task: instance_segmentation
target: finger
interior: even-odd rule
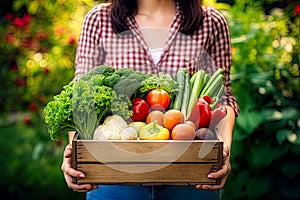
[[[230,154],[229,149],[227,146],[224,146],[223,149],[223,158],[227,158],[225,157],[229,156],[229,152]]]
[[[224,177],[221,179],[221,180],[219,185],[204,185],[200,184],[196,185],[196,189],[208,190],[211,191],[215,190],[219,190],[223,189],[226,182],[226,180],[228,175]]]
[[[229,174],[231,170],[231,167],[228,159],[226,160],[225,160],[223,164],[221,169],[215,172],[210,173],[208,174],[208,178],[212,179],[216,179],[221,178]]]
[[[69,185],[69,188],[74,190],[72,191],[81,192],[87,192],[92,190],[96,188],[92,187],[94,186],[90,184],[81,184],[83,185],[73,184],[73,183]]]
[[[201,189],[210,191],[219,190],[223,189],[224,185],[222,184],[218,185],[202,185]]]
[[[65,179],[68,187],[73,190],[79,192],[85,192],[99,188],[98,187],[98,185],[92,184],[75,184],[73,183],[73,179],[72,177],[67,175],[68,174],[64,174]]]
[[[194,187],[196,187],[196,189],[202,189],[203,184],[202,186],[202,184],[198,184]]]
[[[81,178],[85,178],[85,174],[83,172],[75,170],[76,169],[72,168],[70,159],[64,159],[64,160],[61,166],[61,170],[62,170],[64,174],[74,177]]]
[[[72,155],[72,148],[71,144],[68,144],[65,149],[64,153],[64,157],[66,158],[70,158]]]
[[[85,174],[83,172],[79,171],[76,170],[70,167],[63,167],[63,170],[64,174],[74,177],[81,178],[85,178]]]
[[[207,175],[209,176],[206,176],[210,179],[216,179],[221,178],[227,175],[227,173],[228,175],[230,171],[227,166],[223,166],[225,167],[221,167],[223,168],[215,172],[213,172]]]
[[[98,185],[91,185],[91,188],[87,189],[73,189],[73,191],[78,192],[88,192],[92,190],[94,190],[98,188]],[[84,187],[88,187],[90,186],[86,186]]]

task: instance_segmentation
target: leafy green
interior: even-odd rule
[[[79,80],[75,85],[74,89],[73,102],[73,119],[77,130],[82,138],[87,139],[92,139],[94,131],[99,124],[101,120],[102,120],[111,113],[111,104],[113,93],[113,89],[106,86],[100,85],[92,85],[90,81]]]
[[[141,86],[139,90],[139,95],[141,96],[145,96],[150,90],[155,89],[163,89],[170,95],[171,101],[174,97],[176,92],[178,92],[179,86],[178,84],[170,75],[160,72],[156,75],[152,74],[148,74],[145,76],[147,76],[145,80],[141,82]]]
[[[103,85],[106,77],[112,75],[116,69],[106,65],[102,65],[95,68],[82,76],[79,80],[71,81],[68,85],[64,86],[60,94],[56,95],[44,108],[45,117],[45,121],[48,126],[48,131],[52,140],[58,140],[65,132],[77,130],[83,139],[91,139],[95,128],[105,117],[111,113],[111,103],[114,92],[112,88]],[[115,109],[119,109],[117,105]]]
[[[72,102],[73,92],[74,82],[70,82],[68,85],[64,86],[64,87],[60,94],[54,96],[53,100],[48,103],[44,109],[45,117],[45,121],[47,125],[48,123],[48,131],[52,140],[56,140],[61,137],[64,133],[68,131],[75,130],[75,125],[72,118]]]
[[[146,95],[150,90],[158,88],[160,89],[164,89],[172,96],[173,93],[178,90],[178,85],[176,82],[171,76],[160,73],[157,75],[146,75],[140,72],[135,72],[129,68],[125,68],[115,71],[115,69],[106,65],[101,65],[82,75],[80,79],[71,82],[63,88],[60,94],[56,95],[51,102],[48,103],[44,109],[45,117],[45,121],[49,126],[48,131],[52,140],[58,140],[62,135],[68,131],[73,130],[77,131],[83,139],[92,139],[94,131],[98,125],[102,123],[105,117],[112,114],[120,115],[124,120],[129,120],[133,114],[132,109],[132,104],[131,99],[141,95]]]

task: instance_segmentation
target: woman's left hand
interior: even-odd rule
[[[220,184],[221,185],[202,185],[200,184],[196,185],[196,187],[197,189],[210,190],[210,191],[223,189],[229,174],[231,170],[230,159],[230,154],[229,149],[228,147],[224,147],[223,150],[223,164],[220,170],[208,174],[208,178],[211,179],[221,179]]]

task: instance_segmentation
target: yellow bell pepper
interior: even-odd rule
[[[163,127],[164,126],[159,125],[157,121],[153,121],[155,122],[150,122],[150,123],[142,127],[140,131],[140,139],[143,140],[166,140],[170,139],[170,133],[168,129]]]

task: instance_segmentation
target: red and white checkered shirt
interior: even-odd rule
[[[217,68],[221,68],[224,70],[225,82],[225,93],[222,103],[232,106],[237,116],[239,113],[239,107],[233,95],[230,80],[230,68],[232,63],[230,37],[229,31],[226,20],[218,11],[211,7],[203,7],[204,13],[204,18],[202,24],[197,31],[189,35],[182,34],[179,30],[184,17],[177,4],[176,13],[174,18],[165,43],[163,47],[163,51],[157,64],[154,61],[148,47],[138,26],[133,16],[128,17],[126,21],[130,30],[125,34],[115,34],[112,28],[110,13],[110,7],[106,4],[99,4],[92,9],[85,17],[80,36],[76,56],[76,69],[75,76],[77,79],[81,75],[87,72],[92,68],[100,65],[105,64],[115,67],[116,69],[129,67],[136,71],[155,74],[161,72],[175,76],[179,68],[185,67],[191,75],[199,69],[203,69],[207,72],[211,73]],[[152,33],[158,38],[161,30],[153,28]]]

